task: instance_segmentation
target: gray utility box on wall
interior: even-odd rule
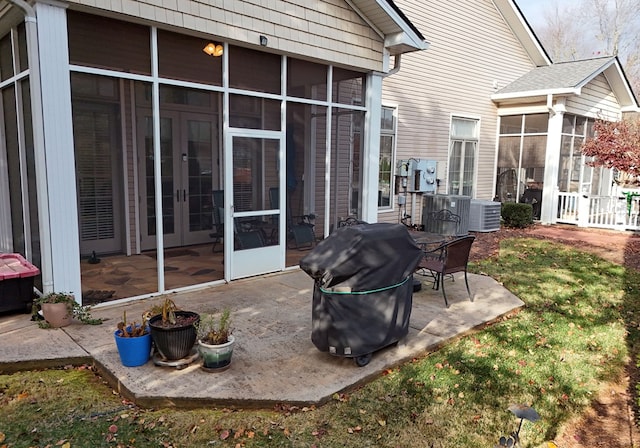
[[[469,196],[451,195],[425,194],[423,197],[423,204],[422,223],[426,232],[441,233],[438,228],[434,228],[434,224],[429,222],[427,218],[428,214],[433,212],[437,212],[444,209],[448,210],[456,214],[460,217],[460,225],[458,231],[458,235],[466,235],[469,230],[469,218],[471,198]]]
[[[478,200],[472,199],[470,203],[469,228],[470,231],[485,232],[497,231],[500,229],[501,219],[501,203],[497,202],[482,200]]]

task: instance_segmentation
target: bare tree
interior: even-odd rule
[[[536,31],[538,36],[554,62],[560,62],[600,56],[617,56],[620,61],[631,84],[636,92],[640,92],[640,39],[637,31],[640,26],[640,0],[581,0],[572,7],[570,3],[565,3],[560,7],[557,1],[544,14],[546,24]]]
[[[551,7],[543,13],[546,23],[537,33],[543,45],[553,61],[557,62],[561,62],[581,59],[587,50],[584,45],[584,41],[581,37],[581,26],[579,22],[574,19],[577,13],[571,6],[565,5],[560,6],[556,1]]]

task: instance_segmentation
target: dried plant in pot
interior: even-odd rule
[[[123,311],[123,321],[118,323],[117,328],[114,333],[115,341],[122,364],[127,367],[134,367],[144,365],[149,360],[151,351],[152,341],[148,323],[148,313],[143,313],[141,323],[135,321],[127,323],[126,311]]]
[[[226,370],[230,365],[236,338],[232,335],[231,318],[231,313],[230,309],[226,308],[220,313],[212,314],[202,314],[200,321],[197,326],[198,342],[197,349],[203,361],[203,369],[209,371],[217,371]]]
[[[85,324],[94,325],[102,324],[103,320],[92,317],[89,306],[83,306],[76,302],[74,295],[70,293],[60,292],[54,292],[41,296],[33,304],[41,309],[44,320],[37,323],[42,328],[55,328],[67,326],[71,323],[74,318]],[[34,313],[37,313],[37,309],[34,309]]]
[[[162,303],[152,308],[150,312],[152,316],[149,320],[149,325],[152,339],[159,354],[165,361],[179,360],[187,357],[193,348],[196,340],[196,326],[200,319],[199,314],[191,311],[185,311],[178,308],[174,301],[168,297],[165,297]]]

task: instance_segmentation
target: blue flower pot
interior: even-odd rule
[[[152,338],[149,332],[143,336],[133,337],[124,337],[118,336],[118,331],[114,331],[114,335],[120,358],[123,365],[127,367],[134,367],[144,365],[150,358]]]

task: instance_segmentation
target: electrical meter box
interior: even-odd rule
[[[409,192],[430,193],[435,193],[437,186],[436,174],[437,170],[437,162],[432,160],[411,159],[409,169],[408,190]]]
[[[409,175],[409,169],[411,162],[408,160],[397,160],[396,169],[396,176],[403,177],[408,177]]]

